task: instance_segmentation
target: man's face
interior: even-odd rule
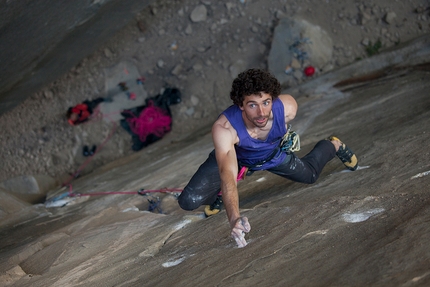
[[[271,95],[263,92],[259,94],[246,96],[240,109],[244,112],[245,118],[247,121],[256,127],[262,128],[266,126],[270,117],[272,108],[272,99]]]

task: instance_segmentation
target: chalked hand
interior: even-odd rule
[[[239,248],[246,247],[247,243],[245,239],[245,233],[248,233],[251,229],[251,227],[248,221],[248,217],[242,217],[238,218],[231,232],[231,236],[235,239],[236,243]]]

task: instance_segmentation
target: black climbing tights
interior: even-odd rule
[[[293,181],[311,184],[317,180],[323,168],[335,155],[335,149],[332,143],[327,140],[322,140],[317,143],[312,151],[302,158],[299,158],[293,153],[287,156],[283,163],[274,168],[268,169],[268,171]],[[205,162],[201,165],[182,192],[178,199],[179,205],[186,210],[193,210],[202,205],[209,205],[214,202],[220,190],[221,182],[214,151],[212,151]]]

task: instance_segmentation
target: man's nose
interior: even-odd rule
[[[263,105],[259,105],[257,111],[257,112],[259,116],[264,115],[264,106]]]

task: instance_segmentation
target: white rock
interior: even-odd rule
[[[188,24],[185,30],[185,32],[188,36],[189,35],[192,33],[192,28],[190,24]]]
[[[110,49],[106,48],[104,49],[104,53],[107,58],[111,58],[112,56],[112,51],[111,53]]]
[[[195,22],[199,22],[204,21],[207,19],[207,10],[205,6],[206,5],[199,5],[195,7],[191,13],[190,17],[191,21]]]
[[[191,99],[191,102],[193,106],[197,106],[199,103],[199,98],[193,95],[192,94],[190,101]]]
[[[359,21],[361,25],[365,25],[370,19],[371,21],[371,16],[367,13],[365,12],[363,12],[359,14]]]
[[[193,107],[188,108],[185,112],[185,114],[189,115],[187,116],[192,116],[195,112],[195,108]]]
[[[194,71],[198,71],[202,70],[203,66],[201,64],[197,63],[193,65],[193,69]]]
[[[160,60],[157,61],[157,65],[160,69],[161,68],[164,66],[164,61],[160,59]]]
[[[301,67],[301,63],[294,57],[293,56],[290,66],[294,69],[300,69]]]
[[[233,7],[234,7],[236,6],[232,3],[229,2],[225,4],[225,5],[227,9],[229,13],[230,11]]]
[[[361,42],[362,45],[367,46],[369,45],[370,41],[368,38],[364,38]]]
[[[52,99],[54,95],[52,91],[50,90],[46,90],[44,93],[44,97],[47,99]]]
[[[183,65],[179,64],[178,65],[177,64],[171,72],[171,74],[175,75],[176,76],[180,75],[180,74],[182,71],[182,66]]]
[[[293,75],[296,80],[301,81],[303,77],[303,72],[299,70],[297,70],[293,72]]]
[[[393,22],[397,15],[395,14],[397,13],[390,11],[392,12],[388,12],[387,15],[386,13],[383,20],[387,23],[389,24],[393,24]]]

